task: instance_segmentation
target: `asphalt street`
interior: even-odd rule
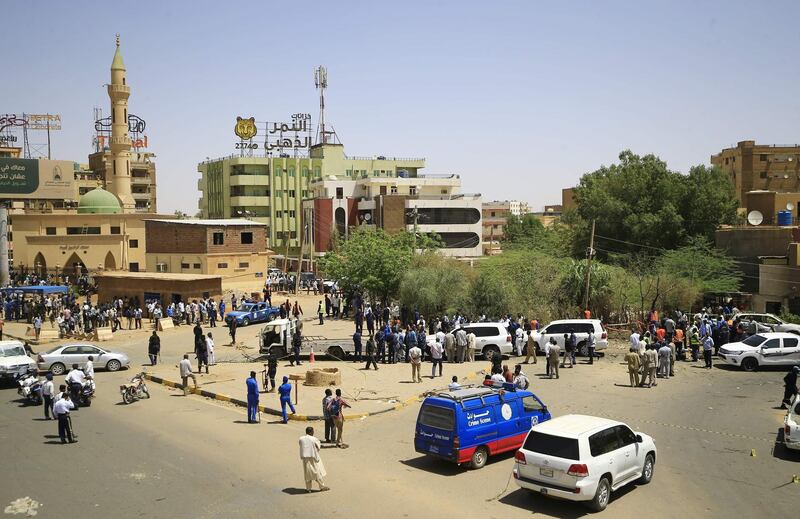
[[[79,443],[61,446],[55,422],[42,421],[42,410],[19,403],[15,389],[0,389],[0,436],[4,473],[0,496],[3,506],[26,495],[41,503],[38,517],[62,517],[66,514],[87,517],[262,517],[266,515],[292,517],[420,517],[433,515],[468,517],[525,517],[533,513],[554,517],[580,517],[589,513],[582,505],[543,498],[517,488],[510,476],[514,456],[502,455],[477,472],[419,455],[412,446],[418,403],[395,412],[345,424],[346,449],[325,448],[322,454],[332,492],[305,494],[296,441],[307,423],[278,424],[265,415],[260,425],[246,424],[243,409],[151,384],[152,398],[123,406],[117,389],[145,360],[144,348],[134,341],[118,349],[130,349],[136,367],[120,373],[97,372],[99,392],[93,405],[76,413],[74,420]],[[597,364],[563,370],[560,380],[541,380],[542,363],[527,368],[535,390],[554,414],[581,413],[615,417],[654,437],[660,452],[652,484],[628,487],[617,493],[604,514],[611,517],[777,517],[792,516],[800,499],[800,484],[792,483],[792,475],[800,473],[800,456],[775,445],[783,413],[774,408],[780,400],[782,371],[748,373],[717,366],[712,371],[680,363],[677,376],[651,389],[626,388],[627,374],[616,353],[612,352]],[[170,360],[184,351],[188,334],[179,332],[163,338]],[[321,433],[321,423],[311,423]]]

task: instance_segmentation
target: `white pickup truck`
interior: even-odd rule
[[[264,326],[259,334],[259,353],[266,355],[277,355],[280,359],[289,356],[292,350],[292,338],[296,330],[296,320],[288,319],[275,319]],[[344,360],[354,352],[354,344],[352,339],[328,339],[321,337],[302,334],[301,355],[307,355],[313,350],[315,354],[325,354],[335,359]],[[365,350],[366,337],[362,341],[362,354]]]
[[[20,375],[30,373],[36,374],[38,372],[36,362],[27,355],[24,344],[17,340],[7,340],[5,341],[0,341],[0,380],[11,380],[15,379]]]
[[[719,357],[726,362],[740,367],[746,371],[754,371],[761,366],[791,366],[800,364],[800,337],[793,333],[787,332],[768,332],[752,335],[741,342],[727,343],[719,349]]]

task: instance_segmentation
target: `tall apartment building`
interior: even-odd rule
[[[482,233],[484,245],[484,252],[487,254],[492,254],[500,252],[500,242],[504,237],[504,229],[508,216],[512,215],[517,216],[522,216],[530,212],[528,203],[516,200],[507,200],[505,201],[496,201],[484,202],[482,205],[483,227]]]
[[[757,144],[753,141],[742,141],[737,143],[736,147],[724,149],[719,153],[711,156],[711,164],[720,168],[728,173],[736,189],[736,193],[741,205],[745,202],[747,192],[761,190],[779,192],[800,192],[800,145],[765,145]]]
[[[203,218],[219,219],[243,217],[267,224],[268,246],[281,253],[284,247],[299,248],[300,214],[303,199],[311,197],[316,183],[327,180],[385,179],[416,176],[418,171],[426,166],[423,158],[365,157],[351,157],[346,155],[341,144],[324,143],[312,146],[307,157],[274,156],[246,157],[233,156],[205,161],[197,165],[201,176],[197,185],[202,194],[198,205]]]

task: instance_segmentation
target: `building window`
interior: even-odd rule
[[[446,189],[441,189],[441,194],[447,194],[448,192],[448,190]]]
[[[348,169],[347,171],[346,169],[346,175],[347,177],[351,177],[352,175],[352,169]]]
[[[760,161],[763,162],[767,161],[767,155],[765,154],[760,154]]]
[[[289,235],[290,237],[290,239],[296,239],[297,237],[297,232],[295,231],[290,231]]]
[[[283,190],[275,190],[275,197],[282,197]]]
[[[46,235],[56,235],[56,228],[54,227],[47,227],[46,230]]]
[[[166,263],[157,263],[156,266],[156,272],[162,272],[160,273],[168,272],[168,267]]]
[[[224,233],[222,232],[214,232],[213,235],[213,244],[216,245],[224,245]]]
[[[188,263],[181,263],[181,268],[184,269],[188,269],[190,268],[190,264]]]
[[[290,177],[294,177],[295,175],[295,171],[294,167],[290,167],[288,170],[288,176]]]
[[[251,232],[241,232],[241,243],[244,244],[252,244],[253,242],[253,233]]]
[[[416,195],[417,193],[417,186],[410,186],[409,191],[411,196],[412,195]]]
[[[387,193],[387,187],[385,186],[380,186],[379,191],[380,195],[386,195]]]
[[[290,218],[294,218],[296,215],[296,211],[292,210],[290,210],[288,211],[288,215]]]
[[[729,160],[726,156],[725,160],[725,164],[727,165],[729,164]]]
[[[137,262],[133,262],[129,263],[129,269],[127,269],[131,272],[139,272],[139,263]]]
[[[380,171],[378,170],[373,170],[373,175],[374,177],[378,177],[380,173]]]
[[[761,173],[760,171],[760,178],[765,179],[767,178],[767,173],[766,171],[762,171]]]
[[[101,227],[67,227],[67,235],[77,235],[84,234],[97,235],[101,234]]]
[[[282,169],[278,167],[276,168],[274,168],[274,173],[276,177],[278,177],[282,176]]]
[[[118,226],[111,226],[110,229],[110,234],[114,235],[118,235],[121,234],[121,228]]]
[[[398,194],[398,190],[397,186],[391,186],[391,188],[390,193],[394,195]]]
[[[201,268],[201,264],[199,263],[194,263],[193,266],[194,269],[199,269]]]
[[[495,217],[496,216],[496,212],[495,211],[491,211],[490,214],[491,217]]]
[[[303,167],[302,170],[302,177],[308,177],[308,169],[307,167]]]
[[[336,199],[340,199],[339,200],[343,199],[343,188],[341,187],[337,187],[336,190]]]
[[[288,195],[290,198],[294,198],[296,195],[296,191],[294,190],[289,190]]]
[[[317,166],[314,170],[314,175],[317,179],[318,178],[321,176],[321,169],[318,167]]]
[[[239,265],[238,263],[240,269],[249,268],[249,262],[239,262]]]
[[[132,239],[130,240],[129,241],[129,248],[138,248],[138,239]]]
[[[228,264],[226,263],[218,263],[217,266],[218,269],[226,269],[228,268]]]

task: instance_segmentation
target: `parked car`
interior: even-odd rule
[[[19,376],[31,373],[36,373],[36,362],[27,355],[24,344],[20,341],[16,340],[7,340],[5,341],[0,341],[0,381],[15,380]]]
[[[800,394],[797,394],[790,405],[784,420],[784,432],[783,441],[785,446],[790,449],[796,450],[800,450]]]
[[[235,318],[238,326],[246,326],[252,323],[263,322],[269,322],[280,314],[279,308],[270,306],[265,302],[250,303],[246,302],[241,304],[236,310],[226,313],[225,318],[226,325],[230,323]]]
[[[595,338],[595,351],[598,352],[607,348],[608,344],[608,333],[603,329],[601,321],[597,319],[572,319],[568,320],[559,320],[553,321],[537,332],[532,332],[538,353],[544,351],[545,344],[549,341],[551,337],[555,339],[557,343],[561,348],[562,352],[565,351],[564,335],[574,331],[577,338],[577,353],[583,356],[588,356],[588,347],[586,341],[589,331],[593,331]],[[527,352],[527,344],[524,351]]]
[[[774,365],[779,366],[791,366],[800,364],[800,338],[793,333],[785,332],[769,332],[752,335],[743,341],[726,344],[719,349],[719,357],[724,361],[731,364],[740,366],[746,371],[753,371],[762,366]]]
[[[417,452],[458,463],[469,463],[470,467],[477,469],[484,466],[489,456],[516,449],[521,445],[532,425],[550,420],[550,413],[540,399],[530,391],[516,390],[512,384],[504,384],[503,388],[485,387],[470,387],[441,393],[428,397],[423,401],[417,420],[414,444]]]
[[[764,313],[739,313],[736,317],[745,325],[752,321],[757,322],[757,332],[788,332],[800,335],[800,325],[790,323],[786,322],[774,314]]]
[[[130,361],[126,354],[106,350],[90,344],[80,343],[74,343],[57,346],[43,353],[38,353],[38,369],[42,371],[49,371],[56,376],[64,374],[76,362],[82,369],[85,365],[90,355],[94,357],[93,363],[96,368],[114,371],[129,367]]]
[[[654,440],[644,433],[632,431],[626,424],[603,418],[580,415],[565,415],[533,426],[515,457],[513,475],[518,486],[540,494],[569,500],[586,502],[594,511],[601,511],[606,508],[612,492],[634,481],[643,484],[649,483],[653,476],[657,453]]]
[[[483,355],[486,359],[490,359],[494,355],[498,354],[503,355],[510,355],[514,352],[512,337],[505,326],[501,323],[483,322],[468,324],[460,326],[468,333],[471,331],[476,335],[476,348],[477,354]],[[459,328],[455,328],[454,333]]]

